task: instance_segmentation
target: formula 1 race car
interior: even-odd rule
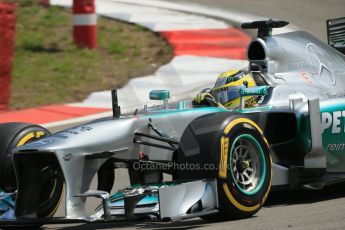
[[[271,189],[321,189],[327,185],[345,181],[345,56],[335,49],[344,50],[344,30],[345,18],[328,21],[330,46],[325,44],[306,32],[299,31],[276,35],[271,35],[272,29],[288,25],[283,21],[258,21],[242,24],[243,29],[258,29],[258,36],[249,44],[247,52],[249,64],[248,71],[253,75],[257,86],[253,87],[242,86],[239,90],[241,108],[232,111],[216,107],[197,107],[189,100],[181,101],[176,104],[168,104],[169,92],[165,90],[153,90],[150,94],[151,100],[160,100],[165,102],[158,106],[138,110],[132,114],[121,115],[117,100],[116,91],[112,91],[113,105],[113,117],[102,119],[53,134],[44,128],[36,125],[17,123],[0,124],[0,189],[0,228],[22,225],[35,226],[48,223],[73,222],[109,222],[142,218],[171,221],[199,217],[209,220],[229,219],[250,217],[260,210]],[[110,196],[114,181],[114,171],[119,164],[128,168],[131,186]],[[85,204],[88,197],[100,198],[101,204],[92,215],[86,215]],[[246,108],[242,98],[247,96],[257,96],[261,99],[256,107]],[[52,217],[63,199],[66,213],[64,218]],[[98,179],[98,187],[94,191],[89,187],[95,175]],[[163,181],[163,173],[172,174],[173,181]]]

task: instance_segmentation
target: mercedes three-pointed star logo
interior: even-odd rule
[[[310,43],[306,45],[307,52],[308,52],[311,64],[317,68],[317,73],[321,80],[325,82],[330,85],[334,85],[336,84],[336,80],[335,78],[333,69],[331,64],[326,56],[320,50],[315,44],[311,43]]]

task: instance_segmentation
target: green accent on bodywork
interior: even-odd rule
[[[332,127],[334,120],[333,120],[332,125],[328,128],[324,130],[323,135],[324,147],[328,147],[324,144],[329,143],[334,143],[341,142],[345,140],[345,136],[344,129],[345,123],[343,118],[341,116],[340,118],[340,122],[338,126],[339,126],[341,130],[340,131],[339,133],[332,133]],[[333,119],[333,112],[337,111],[341,111],[345,110],[345,104],[339,104],[327,103],[320,108],[321,110],[321,114],[327,112],[331,114],[332,118]]]
[[[321,129],[323,124],[322,117],[326,115],[323,113],[330,113],[328,114],[332,119],[332,123],[322,132],[322,141],[323,147],[325,151],[327,162],[327,171],[332,172],[345,172],[345,128],[345,117],[342,116],[342,111],[345,111],[345,98],[334,98],[326,100],[320,100],[320,117]],[[310,125],[310,121],[308,112],[308,108],[306,106],[305,113],[297,114],[297,136],[291,145],[295,147],[295,151],[302,152],[300,153],[306,154],[311,151],[312,144],[311,140]],[[340,132],[336,133],[332,133],[333,124],[334,120],[334,112],[339,112],[338,123],[335,124],[336,127],[340,128]]]
[[[238,184],[235,179],[233,179],[238,189],[243,193],[247,195],[253,195],[259,192],[262,187],[265,180],[266,174],[266,163],[264,154],[260,144],[258,142],[252,135],[246,134],[241,134],[243,135],[239,135],[234,141],[231,147],[230,152],[229,162],[232,162],[232,155],[234,148],[235,144],[242,138],[246,138],[253,142],[257,147],[259,151],[261,160],[262,161],[261,176],[260,181],[256,188],[252,191],[246,191],[241,188]],[[230,167],[230,170],[233,178],[235,178],[234,176],[232,167]]]
[[[241,110],[240,109],[236,110],[230,110],[218,107],[207,107],[209,106],[204,107],[200,107],[184,109],[184,105],[179,105],[177,109],[171,109],[155,110],[149,111],[149,114],[145,114],[141,117],[154,117],[165,116],[173,114],[194,113],[206,113],[227,112],[233,112],[244,113],[259,112],[263,112],[268,111],[272,109],[272,106],[262,106],[258,107],[248,108]]]
[[[321,118],[321,127],[323,123],[330,122],[327,128],[325,128],[322,134],[323,146],[325,150],[327,159],[327,169],[331,171],[338,172],[344,172],[345,170],[345,116],[343,116],[343,111],[345,111],[345,98],[339,98],[337,99],[332,99],[320,102]],[[326,116],[324,115],[328,115],[331,119],[326,121]],[[322,121],[322,116],[324,116],[325,121]],[[330,114],[323,114],[328,113]],[[323,125],[326,126],[326,124]]]
[[[1,209],[8,206],[8,205],[12,205],[10,206],[14,207],[15,203],[13,195],[10,195],[6,196],[0,200],[0,209]],[[1,188],[0,190],[0,194],[4,194],[5,193]]]
[[[268,95],[268,86],[258,86],[256,87],[252,87],[246,88],[244,87],[240,89],[240,96],[258,96],[262,95],[263,96]]]
[[[162,110],[150,111],[150,113],[148,114],[143,115],[143,117],[153,117],[166,116],[171,114],[175,114],[192,113],[201,113],[199,112],[205,113],[224,112],[228,112],[231,110],[222,109],[224,108],[212,107],[201,107],[199,108],[184,109],[180,110],[178,109],[166,110]]]
[[[194,180],[190,180],[184,179],[182,180],[178,180],[163,182],[154,183],[140,184],[135,184],[128,187],[126,189],[134,188],[149,187],[157,187],[159,188],[165,186],[172,186],[177,185],[188,182],[192,182]]]
[[[185,179],[183,180],[179,180],[164,182],[155,183],[141,184],[135,184],[125,188],[125,190],[135,189],[149,187],[155,187],[159,188],[169,186],[173,186],[178,185],[184,183],[194,181]],[[123,198],[124,196],[122,192],[120,191],[110,197],[110,202],[111,200],[112,204],[116,202],[117,205],[124,205]],[[151,197],[151,198],[149,202],[153,203],[156,200],[158,200],[158,196],[155,196],[153,193],[152,197],[151,195],[148,195],[139,202],[138,205],[140,205],[144,202]]]
[[[178,108],[176,109],[181,110],[185,109],[185,102],[183,101],[179,101],[178,104]]]
[[[340,127],[340,132],[338,133],[332,133],[333,123],[335,122],[334,120],[333,113],[337,111],[341,112],[345,110],[345,104],[339,104],[335,102],[330,101],[327,103],[321,103],[320,106],[321,113],[320,114],[322,119],[322,114],[324,113],[328,113],[332,116],[332,121],[331,126],[324,130],[322,137],[323,135],[323,144],[325,148],[327,148],[327,144],[330,143],[344,143],[345,139],[345,134],[344,130],[345,124],[345,120],[343,116],[342,118],[342,114],[340,114],[339,121],[340,123],[336,126]],[[321,121],[321,126],[322,124],[322,120]]]
[[[123,193],[119,192],[118,191],[115,195],[111,196],[110,201],[111,202],[110,207],[124,207],[124,197]],[[158,194],[149,194],[140,199],[140,200],[137,204],[137,206],[143,205],[152,204],[158,203]]]
[[[152,100],[166,100],[170,98],[170,92],[167,90],[151,90],[149,94],[149,98]]]
[[[240,113],[245,113],[260,112],[264,112],[269,111],[273,108],[272,107],[271,105],[266,105],[268,106],[261,106],[257,107],[245,108],[242,110],[243,109],[233,110]]]
[[[310,119],[309,114],[305,113],[301,113],[297,118],[297,137],[294,142],[294,146],[298,146],[298,149],[302,150],[302,152],[306,154],[311,151],[312,145],[311,136],[310,129],[311,131],[310,123]],[[320,123],[321,121],[322,113],[326,112],[333,113],[333,111],[340,111],[345,108],[345,104],[334,103],[333,100],[328,100],[326,101],[320,101]],[[336,143],[342,140],[345,140],[345,134],[331,134],[331,126],[330,129],[326,130],[322,133],[323,146],[325,150],[326,150],[329,143]],[[342,122],[341,126],[345,125]],[[308,110],[306,108],[306,113]]]
[[[310,122],[309,116],[303,114],[302,113],[300,117],[297,117],[297,137],[294,141],[293,145],[296,146],[298,146],[298,150],[305,154],[311,151],[312,144],[311,141]]]

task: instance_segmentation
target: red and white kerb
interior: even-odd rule
[[[97,42],[96,43],[97,37],[97,27],[96,29],[97,21],[97,17],[95,14],[95,7],[94,0],[73,0],[73,31],[74,41],[77,46],[83,48],[87,48],[92,49],[96,48]]]

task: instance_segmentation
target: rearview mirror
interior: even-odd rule
[[[152,90],[151,92],[150,90],[149,96],[150,100],[162,100],[164,101],[169,99],[170,97],[170,92],[167,90]]]

